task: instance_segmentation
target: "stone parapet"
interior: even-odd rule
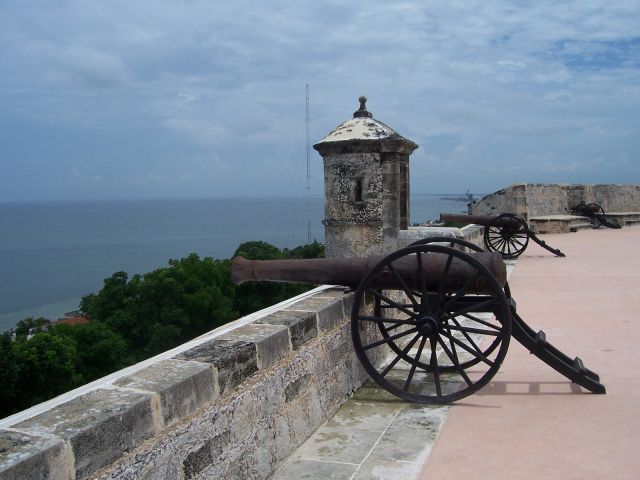
[[[540,216],[570,214],[573,208],[581,202],[588,203],[596,203],[602,206],[605,212],[614,211],[623,211],[640,212],[640,185],[631,184],[627,185],[608,184],[586,185],[552,184],[528,184],[522,183],[512,185],[484,197],[469,204],[469,213],[475,214],[482,213],[512,213],[520,216],[527,221],[531,218]]]
[[[587,228],[592,228],[592,225],[586,217],[567,215],[547,215],[543,216],[531,217],[529,220],[529,226],[536,234],[561,233],[568,233]]]
[[[130,479],[266,478],[283,459],[310,436],[317,427],[329,418],[366,377],[351,346],[349,319],[353,295],[340,288],[321,287],[310,294],[301,296],[223,327],[162,355],[66,395],[61,400],[50,402],[0,421],[0,479]]]
[[[418,240],[436,237],[449,237],[464,240],[472,243],[484,248],[483,237],[484,227],[474,224],[470,224],[462,228],[434,226],[413,226],[399,232],[398,243],[398,248],[405,247]]]

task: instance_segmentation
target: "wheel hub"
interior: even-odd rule
[[[438,332],[441,327],[441,323],[436,315],[428,314],[421,317],[418,321],[418,331],[423,335],[428,337]]]

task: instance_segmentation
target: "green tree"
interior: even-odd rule
[[[18,322],[14,330],[17,336],[25,336],[32,332],[42,331],[43,327],[50,324],[50,320],[43,317],[31,318],[33,317],[28,317]]]
[[[17,405],[17,384],[20,377],[19,366],[16,360],[13,348],[13,343],[11,339],[11,331],[6,331],[0,338],[0,418],[8,415],[18,410]]]
[[[94,318],[107,318],[116,311],[126,309],[128,302],[134,294],[131,291],[128,279],[128,274],[123,271],[117,271],[105,280],[102,288],[98,294],[90,294],[83,297],[80,303],[80,311],[91,314]]]
[[[283,249],[283,253],[286,258],[297,259],[324,258],[325,254],[325,246],[322,244],[314,240],[314,242],[310,244],[301,245],[290,250],[288,249]]]
[[[126,272],[118,272],[104,281],[104,286],[100,292],[84,297],[81,303],[82,311],[91,315],[94,320],[104,322],[126,340],[137,360],[173,347],[198,335],[237,318],[238,314],[233,308],[235,288],[230,279],[229,262],[207,258],[201,259],[194,253],[182,259],[169,261],[169,266],[155,270],[142,276],[136,274],[129,280]]]
[[[72,339],[46,332],[41,332],[36,334],[29,340],[23,337],[11,343],[11,354],[17,370],[17,378],[14,383],[14,389],[10,412],[4,412],[5,414],[15,412],[32,405],[44,401],[75,387],[80,383],[80,377],[75,369],[76,346]]]
[[[125,367],[132,363],[132,359],[127,351],[127,343],[122,337],[108,327],[104,322],[92,322],[87,324],[71,325],[61,324],[51,328],[51,333],[56,336],[66,337],[74,342],[76,353],[74,357],[75,369],[80,377],[78,380],[80,384],[89,382]]]
[[[101,291],[83,297],[80,308],[83,313],[91,315],[93,321],[87,324],[50,326],[46,332],[41,330],[49,320],[28,318],[18,323],[15,330],[16,340],[12,342],[11,331],[5,332],[0,340],[0,416],[5,416],[40,402],[154,354],[165,351],[237,318],[294,296],[311,287],[306,285],[266,282],[247,283],[236,287],[230,280],[230,260],[200,259],[195,253],[178,260],[170,260],[167,266],[142,275],[129,276],[125,271],[116,272],[105,280]],[[283,251],[265,242],[255,241],[241,244],[235,253],[249,259],[313,258],[324,256],[324,246],[316,242]],[[33,328],[36,333],[28,340],[28,334]]]
[[[258,259],[262,260],[281,259],[285,257],[283,253],[276,247],[264,241],[249,241],[241,244],[236,250],[233,256],[241,256],[247,259],[257,260]]]
[[[235,300],[235,308],[242,316],[275,304],[309,290],[310,285],[288,283],[270,282],[248,282],[237,286]],[[264,260],[283,259],[287,256],[276,247],[265,242],[259,241],[252,241],[241,244],[236,251],[234,256],[240,256],[252,260]],[[297,250],[297,253],[302,254],[302,250]]]

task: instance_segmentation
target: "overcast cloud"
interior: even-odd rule
[[[368,97],[368,109],[379,119],[420,145],[411,158],[411,188],[414,193],[490,192],[515,182],[640,183],[640,3],[636,1],[467,1],[463,2],[405,1],[304,2],[288,0],[266,2],[164,1],[63,1],[3,0],[0,6],[0,200],[163,197],[296,196],[305,193],[305,85],[310,83],[311,143],[315,143],[352,114],[362,93]],[[312,192],[322,193],[322,159],[312,151]]]

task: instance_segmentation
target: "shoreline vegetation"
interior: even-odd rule
[[[130,275],[123,271],[116,272],[104,280],[101,291],[83,296],[76,321],[53,323],[44,317],[23,319],[14,328],[3,332],[0,340],[0,419],[174,347],[238,318],[309,290],[313,285],[265,282],[236,285],[230,281],[230,259],[201,258],[193,253],[178,260],[170,259],[167,266],[145,274]],[[241,255],[248,259],[324,258],[324,245],[316,241],[290,249],[281,249],[262,241],[251,241],[240,244],[233,256]]]

